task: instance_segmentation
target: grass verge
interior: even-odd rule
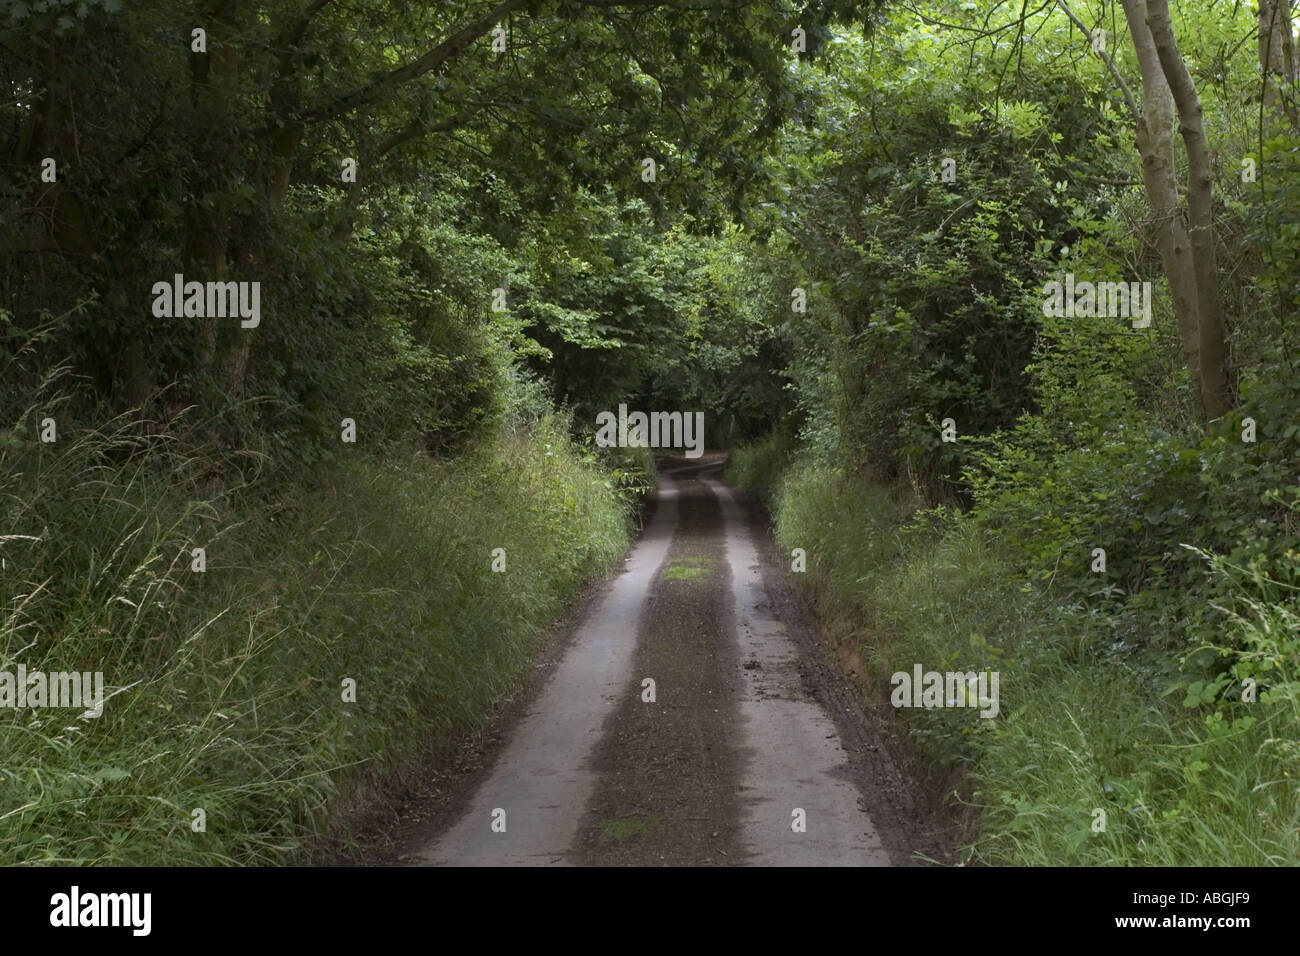
[[[779,475],[759,474],[759,463],[777,460],[764,449],[737,455],[728,477],[768,497],[781,548],[807,550],[807,584],[832,631],[853,635],[869,696],[886,697],[895,671],[999,671],[1000,713],[989,720],[966,708],[901,708],[909,735],[934,765],[952,770],[975,824],[964,857],[977,863],[1025,865],[1297,865],[1300,857],[1300,693],[1296,668],[1300,639],[1295,589],[1216,558],[1209,570],[1241,584],[1241,594],[1272,593],[1271,601],[1244,600],[1246,610],[1224,613],[1217,652],[1234,661],[1216,689],[1166,676],[1177,668],[1151,669],[1149,661],[1111,653],[1104,614],[1082,617],[1059,604],[1042,584],[1016,573],[992,535],[955,511],[914,512],[887,488],[861,482],[813,461],[797,460]],[[1252,674],[1257,685],[1255,702],[1220,692]]]
[[[389,462],[353,445],[310,482],[280,484],[267,478],[257,455],[214,457],[164,434],[145,438],[139,423],[123,417],[94,430],[63,423],[56,443],[43,444],[18,425],[0,436],[0,671],[103,671],[108,697],[97,720],[72,709],[0,708],[0,864],[191,865],[302,862],[351,797],[418,749],[448,745],[481,724],[528,664],[534,636],[585,582],[605,571],[626,549],[630,525],[627,507],[607,473],[572,445],[562,424],[547,420],[447,465],[419,456]]]

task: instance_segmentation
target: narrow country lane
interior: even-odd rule
[[[756,536],[762,529],[715,474],[720,463],[707,459],[666,470],[658,485],[655,515],[616,578],[585,610],[561,662],[511,733],[477,790],[436,839],[412,855],[417,862],[438,865],[890,865],[891,861],[860,788],[865,768],[851,759],[803,657],[808,652],[790,637],[782,617],[795,613],[792,606],[772,608]]]

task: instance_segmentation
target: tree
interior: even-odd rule
[[[1202,117],[1202,107],[1191,77],[1176,41],[1165,0],[1123,0],[1122,6],[1133,42],[1143,86],[1143,101],[1140,110],[1113,61],[1102,49],[1098,52],[1123,92],[1136,124],[1136,140],[1141,158],[1144,184],[1163,265],[1173,300],[1176,324],[1204,416],[1208,419],[1220,418],[1233,406],[1234,392],[1228,367],[1225,328],[1220,301],[1212,209],[1213,172]],[[1180,207],[1172,142],[1172,130],[1175,108],[1188,157],[1187,225]],[[1063,0],[1057,3],[1086,34],[1088,30]]]
[[[61,317],[46,345],[67,350],[100,396],[120,405],[140,405],[160,386],[181,383],[174,400],[211,405],[270,390],[294,400],[309,350],[333,339],[346,315],[350,337],[387,343],[411,318],[378,315],[365,283],[382,282],[367,260],[388,255],[404,256],[407,280],[421,284],[406,242],[452,169],[457,198],[498,210],[456,235],[482,229],[506,250],[525,240],[530,227],[565,208],[580,190],[644,204],[661,226],[687,216],[706,231],[747,210],[746,200],[768,176],[761,145],[793,110],[791,30],[802,24],[815,52],[830,18],[859,16],[875,3],[720,0],[450,0],[434,4],[343,4],[327,0],[206,0],[182,9],[171,3],[56,0],[42,5],[17,5],[0,28],[3,76],[13,94],[0,113],[6,167],[1,171],[0,282],[24,325],[44,311]],[[203,281],[266,280],[277,322],[251,331],[213,318],[161,327],[141,305],[143,288],[178,271]],[[57,182],[40,182],[40,162],[51,155],[60,162]],[[493,284],[462,306],[484,317]],[[643,159],[655,158],[661,172],[653,184],[640,179]],[[343,161],[355,162],[355,183],[339,176]],[[553,230],[561,245],[580,237]]]
[[[1225,326],[1220,302],[1212,204],[1213,172],[1203,121],[1201,104],[1194,83],[1179,49],[1170,19],[1167,0],[1147,0],[1147,25],[1178,113],[1181,134],[1188,157],[1187,203],[1197,311],[1201,401],[1208,419],[1219,419],[1233,406],[1234,398],[1226,345]],[[1183,283],[1186,277],[1180,274],[1177,279]]]

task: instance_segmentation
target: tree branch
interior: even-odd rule
[[[377,160],[399,146],[409,141],[432,133],[445,132],[461,127],[483,108],[483,104],[475,104],[439,122],[425,127],[420,121],[415,121],[381,141],[375,148],[373,159]]]
[[[1136,104],[1135,99],[1128,85],[1118,71],[1110,57],[1102,50],[1095,50],[1120,88],[1135,121],[1141,118],[1141,113]],[[1064,0],[1057,0],[1058,6],[1069,18],[1091,41],[1092,33],[1074,13]]]
[[[305,115],[303,121],[309,123],[341,115],[375,98],[386,89],[414,80],[430,72],[438,71],[494,27],[505,16],[523,5],[528,0],[503,0],[481,17],[466,25],[419,58],[398,68],[377,77],[364,85],[338,97],[330,103]]]
[[[313,0],[303,11],[290,27],[285,30],[279,41],[279,45],[292,49],[300,43],[310,22],[319,11],[329,4],[333,0]]]

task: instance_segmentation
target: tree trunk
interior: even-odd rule
[[[190,192],[196,197],[186,213],[185,278],[203,282],[228,280],[231,264],[227,246],[232,227],[227,216],[217,212],[215,198],[228,187],[233,176],[236,150],[232,150],[234,115],[238,94],[238,59],[235,38],[238,33],[239,2],[208,2],[196,25],[205,29],[207,53],[191,53],[191,97],[199,119],[194,168],[200,170]],[[236,347],[235,332],[240,330],[224,319],[209,316],[204,319],[200,370],[209,369],[224,377],[229,373]]]
[[[1293,128],[1297,125],[1294,107],[1285,101],[1283,91],[1291,88],[1295,78],[1291,37],[1292,0],[1258,0],[1258,53],[1261,71],[1261,92],[1265,116]]]
[[[1173,147],[1174,101],[1161,67],[1152,36],[1146,22],[1146,0],[1123,0],[1123,8],[1133,39],[1142,81],[1142,110],[1136,121],[1136,142],[1142,161],[1142,172],[1164,270],[1170,288],[1178,332],[1199,406],[1201,402],[1200,348],[1196,290],[1197,284],[1187,227],[1179,198]]]
[[[1192,258],[1195,275],[1200,357],[1202,402],[1207,419],[1221,418],[1233,406],[1234,396],[1227,364],[1226,336],[1217,283],[1217,261],[1212,213],[1213,171],[1202,119],[1202,107],[1190,74],[1179,50],[1169,15],[1167,0],[1147,0],[1147,21],[1161,66],[1175,103],[1180,122],[1180,131],[1188,157],[1188,204]]]

